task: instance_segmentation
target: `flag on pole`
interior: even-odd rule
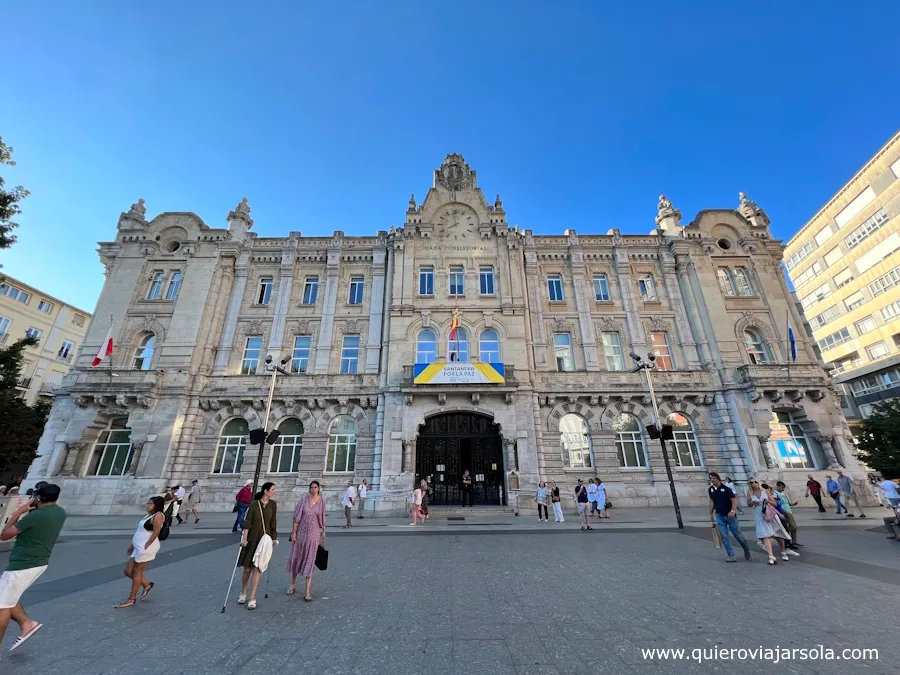
[[[453,341],[456,339],[456,333],[459,326],[459,317],[458,308],[455,308],[451,325],[450,336],[450,340]]]
[[[789,312],[788,311],[787,320],[787,330],[789,353],[789,357],[791,361],[796,361],[797,353],[796,346],[796,342],[794,332],[791,324]]]
[[[92,362],[92,367],[97,367],[108,357],[112,354],[113,346],[112,325],[111,325],[108,332],[95,357]]]

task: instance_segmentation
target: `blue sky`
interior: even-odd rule
[[[17,168],[2,170],[10,185],[23,184],[34,193],[24,204],[18,244],[0,255],[5,271],[71,303],[92,310],[104,281],[95,242],[114,239],[118,215],[143,196],[151,217],[162,211],[194,211],[212,227],[222,227],[228,211],[247,195],[259,235],[369,233],[402,223],[410,192],[424,198],[435,169],[449,151],[463,153],[489,198],[500,192],[510,222],[537,232],[649,232],[659,194],[664,191],[689,221],[702,208],[736,207],[741,189],[768,211],[775,235],[787,239],[900,127],[900,63],[897,46],[900,4],[892,0],[792,2],[530,2],[526,1],[246,2],[34,2],[7,0],[3,5],[4,106],[0,116],[0,135],[16,149]]]

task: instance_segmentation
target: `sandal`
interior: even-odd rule
[[[149,586],[144,590],[140,597],[140,600],[144,600],[152,589],[154,585],[154,582],[149,582]]]
[[[768,565],[775,565],[778,563],[777,562],[774,556],[769,556]]]
[[[290,596],[295,594],[295,587],[290,587],[287,591],[286,595]]]
[[[585,531],[585,527],[583,526],[581,526],[581,530],[584,531]]]
[[[789,558],[786,552],[781,554],[781,559],[784,561],[789,561]]]
[[[255,610],[257,605],[256,600],[251,600],[247,605],[247,609],[250,610]]]
[[[241,605],[245,604],[246,600],[246,594],[242,594],[238,596],[237,604]]]
[[[312,600],[313,599],[309,596],[305,596],[304,599],[307,602],[311,602]]]
[[[125,608],[133,606],[135,604],[136,600],[130,598],[125,601],[114,606],[114,608],[118,609],[121,608]]]

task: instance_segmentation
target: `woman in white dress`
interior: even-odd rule
[[[757,538],[762,541],[764,547],[769,557],[768,564],[773,565],[777,564],[773,549],[773,539],[778,541],[782,560],[789,561],[786,552],[786,541],[790,541],[790,537],[782,524],[776,508],[777,501],[769,492],[769,486],[760,484],[756,478],[750,479],[747,500],[747,505],[754,508]]]
[[[139,588],[144,587],[140,599],[146,598],[154,584],[146,579],[143,574],[146,565],[155,558],[160,548],[159,536],[165,520],[164,512],[165,504],[164,498],[159,496],[150,498],[146,506],[147,516],[141,519],[139,523],[127,552],[129,558],[124,572],[132,581],[130,594],[127,600],[114,606],[118,608],[126,608],[134,605],[137,600],[137,595]]]
[[[606,487],[598,477],[596,488],[598,518],[609,518],[608,512],[606,508],[607,497],[606,494]]]

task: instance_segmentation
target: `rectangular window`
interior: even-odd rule
[[[615,332],[602,332],[602,340],[607,370],[612,371],[621,371],[625,369],[625,361],[620,339],[619,333]]]
[[[30,296],[28,293],[16,287],[3,283],[0,286],[0,295],[8,297],[13,300],[26,304]]]
[[[273,280],[272,278],[261,278],[259,284],[257,296],[256,300],[256,304],[263,305],[268,305],[271,299]]]
[[[149,300],[157,300],[161,298],[164,280],[164,272],[156,272],[152,278],[147,298]]]
[[[865,189],[844,208],[835,218],[838,227],[842,227],[848,223],[854,217],[859,213],[869,204],[874,200],[876,196],[873,188],[870,186]]]
[[[419,296],[434,296],[434,267],[422,267],[419,271]]]
[[[26,337],[33,337],[39,340],[41,335],[41,330],[31,327],[30,327],[25,331]]]
[[[815,240],[818,246],[822,246],[832,235],[831,226],[827,225],[815,235]]]
[[[177,271],[173,273],[167,289],[165,299],[172,301],[176,300],[179,292],[182,280],[182,276],[181,272]]]
[[[355,276],[350,278],[350,282],[348,304],[355,305],[362,304],[363,300],[364,282],[364,277],[360,276]]]
[[[0,316],[0,343],[5,342],[5,338],[9,331],[11,320],[5,317]]]
[[[600,301],[610,301],[610,296],[609,285],[607,275],[594,275],[593,282],[595,300]]]
[[[885,321],[890,321],[900,316],[900,299],[886,306],[881,310],[882,316]],[[0,326],[0,332],[2,332],[2,326]],[[1,320],[0,324],[2,324]]]
[[[731,275],[728,272],[728,268],[718,268],[716,271],[718,281],[721,292],[727,296],[734,296],[736,293]]]
[[[46,313],[50,313],[53,308],[53,304],[50,302],[45,300],[41,300],[38,306],[38,310]]]
[[[125,419],[118,419],[113,421],[109,428],[102,430],[94,447],[93,455],[86,474],[101,476],[124,476],[130,467],[132,455],[131,430],[124,427]]]
[[[734,284],[738,295],[743,296],[753,296],[753,290],[748,270],[743,267],[737,267],[733,269]]]
[[[841,312],[838,305],[833,305],[820,314],[815,316],[810,319],[810,323],[813,329],[818,329],[839,316],[840,316]]]
[[[852,270],[848,268],[840,272],[833,277],[833,281],[836,288],[840,288],[844,286],[854,279],[854,276]]]
[[[868,284],[868,288],[873,297],[885,292],[900,282],[900,267],[896,267],[889,272]]]
[[[785,262],[785,266],[789,271],[807,257],[813,250],[812,242],[808,242],[801,249]]]
[[[248,337],[243,355],[241,369],[241,374],[255,374],[259,364],[262,342],[262,337]]]
[[[822,261],[815,261],[809,268],[795,279],[792,278],[795,288],[798,289],[816,277],[823,268]]]
[[[802,306],[807,309],[812,306],[828,297],[831,293],[830,285],[826,283],[815,289],[801,300]]]
[[[879,209],[876,213],[851,232],[845,239],[847,246],[851,249],[859,244],[883,226],[889,219],[886,213],[883,209]]]
[[[889,351],[887,346],[882,340],[867,347],[866,350],[871,360],[875,360],[888,355]]]
[[[84,325],[85,317],[81,315],[75,315],[72,320],[72,324],[79,327],[83,327]]]
[[[356,431],[352,418],[343,417],[332,424],[330,437],[329,435],[325,468],[326,472],[353,472],[355,468],[355,457],[357,448]]]
[[[480,295],[495,295],[494,286],[494,272],[493,267],[485,267],[480,267],[479,273],[480,287]]]
[[[549,300],[552,302],[560,302],[565,301],[561,274],[552,274],[548,276],[548,286]]]
[[[840,247],[836,247],[826,253],[824,257],[824,261],[827,267],[831,267],[841,260],[843,254]]]
[[[656,292],[654,280],[652,275],[646,275],[639,278],[638,285],[640,296],[645,301],[655,301],[659,299]]]
[[[315,305],[317,299],[318,283],[318,277],[306,277],[304,287],[302,302],[303,305]]]
[[[58,359],[65,361],[70,361],[72,357],[74,350],[74,343],[68,340],[63,340],[62,344],[58,352]]]
[[[848,312],[853,310],[859,307],[863,304],[864,300],[864,296],[862,291],[858,291],[845,298],[844,303],[846,308]]]
[[[463,296],[465,291],[464,284],[464,278],[465,274],[464,267],[460,266],[451,266],[449,272],[449,294],[452,296]]]
[[[360,340],[360,336],[348,336],[343,337],[340,370],[341,374],[356,374],[358,371],[358,367]]]
[[[900,233],[895,232],[883,241],[879,243],[866,253],[856,260],[856,267],[857,273],[861,274],[890,256],[900,247]]]
[[[291,365],[291,372],[296,373],[304,373],[308,372],[309,360],[311,341],[311,336],[295,336]]]
[[[851,339],[851,335],[849,329],[845,327],[833,333],[818,341],[819,348],[823,351],[830,349],[843,343]]]
[[[554,345],[557,368],[558,372],[571,372],[575,370],[573,354],[571,343],[571,338],[569,333],[554,333]]]
[[[857,322],[854,325],[858,334],[863,335],[876,329],[876,325],[875,321],[872,316],[869,316]]]
[[[670,350],[668,341],[667,334],[662,332],[652,333],[652,338],[653,348],[656,353],[656,360],[657,368],[662,371],[668,371],[673,370],[673,361]]]

